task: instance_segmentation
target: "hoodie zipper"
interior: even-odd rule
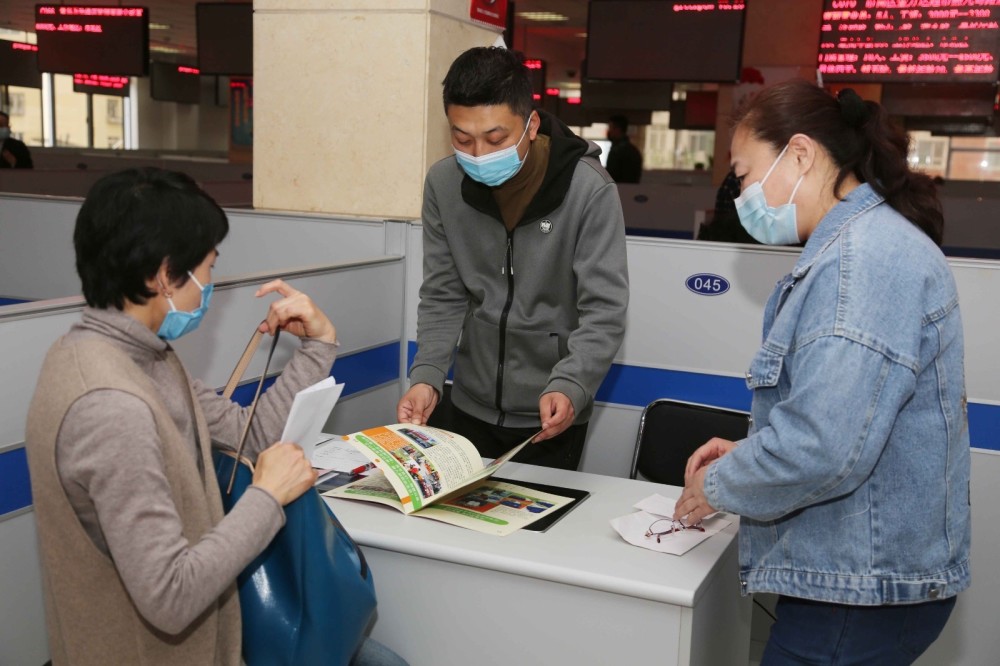
[[[508,289],[506,301],[499,320],[498,362],[496,380],[495,405],[499,415],[496,425],[503,426],[505,416],[502,407],[502,392],[505,366],[506,328],[509,312],[513,301],[514,285],[513,260],[513,230],[507,232],[507,245],[501,274],[507,276],[507,283]]]

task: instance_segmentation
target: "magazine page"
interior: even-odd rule
[[[367,476],[348,484],[323,492],[322,496],[333,497],[343,497],[351,499],[360,499],[384,504],[403,511],[403,506],[395,490],[387,477],[380,471],[375,471]]]
[[[502,536],[509,534],[546,516],[552,512],[576,500],[500,481],[484,480],[411,514],[417,517],[425,517],[480,532]],[[402,509],[402,505],[387,477],[379,472],[344,486],[324,492],[323,496],[371,501]]]
[[[533,440],[541,431],[539,431],[502,455],[489,463],[486,467],[467,478],[463,484],[465,486],[479,480],[490,476],[496,472],[500,467],[511,459]]]
[[[573,503],[572,499],[508,483],[486,479],[479,483],[475,483],[454,494],[426,507],[413,515],[432,519],[484,533],[505,536],[548,515],[561,507]]]
[[[419,510],[430,502],[459,488],[473,480],[483,468],[481,456],[471,442],[456,434],[432,427],[407,424],[395,424],[373,428],[345,436],[346,440],[355,445],[386,474],[387,479],[401,501],[403,512],[408,513]]]

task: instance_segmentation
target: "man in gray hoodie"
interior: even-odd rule
[[[557,119],[533,108],[528,72],[516,54],[503,48],[473,48],[456,58],[444,81],[444,105],[455,153],[432,166],[426,178],[423,207],[423,279],[418,310],[417,350],[410,372],[411,387],[397,405],[399,421],[425,424],[442,397],[445,379],[454,357],[454,377],[450,409],[440,410],[430,422],[468,437],[485,457],[496,457],[541,429],[541,434],[514,460],[569,469],[578,467],[596,392],[622,342],[628,298],[628,283],[623,216],[616,185],[598,163],[599,147],[578,137]]]

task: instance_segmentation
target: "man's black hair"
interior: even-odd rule
[[[157,294],[146,286],[147,280],[155,275],[165,259],[169,278],[182,284],[188,279],[187,273],[197,267],[228,233],[228,221],[222,209],[188,175],[156,168],[142,168],[116,172],[102,177],[91,188],[77,216],[74,237],[77,269],[87,303],[93,307],[123,309],[126,300],[140,305]]]
[[[623,134],[627,132],[628,126],[629,125],[627,117],[623,115],[612,115],[609,119],[609,124],[619,129]]]
[[[10,115],[8,112],[2,110],[0,110],[0,116],[3,116],[7,118],[9,123]]]
[[[516,52],[501,47],[476,47],[463,52],[452,64],[443,82],[443,100],[446,113],[451,105],[474,107],[481,106],[507,105],[515,115],[527,119],[532,110],[532,93],[529,72]]]

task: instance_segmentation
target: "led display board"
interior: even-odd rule
[[[73,76],[73,92],[128,97],[130,88],[130,78],[126,76],[76,73]]]
[[[37,46],[32,44],[9,41],[0,41],[0,85],[7,85],[34,88],[42,88],[42,78],[37,66]]]
[[[826,82],[902,83],[995,82],[997,78],[997,57],[1000,50],[1000,0],[824,0],[817,68]]]
[[[44,5],[35,5],[35,28],[38,48],[37,57],[39,70],[43,72],[74,74],[82,71],[93,75],[145,76],[148,72],[149,50],[149,12],[145,7],[107,6]]]
[[[200,72],[197,68],[174,63],[160,62],[151,63],[150,78],[150,95],[152,99],[159,101],[192,104],[199,104],[201,95]]]

